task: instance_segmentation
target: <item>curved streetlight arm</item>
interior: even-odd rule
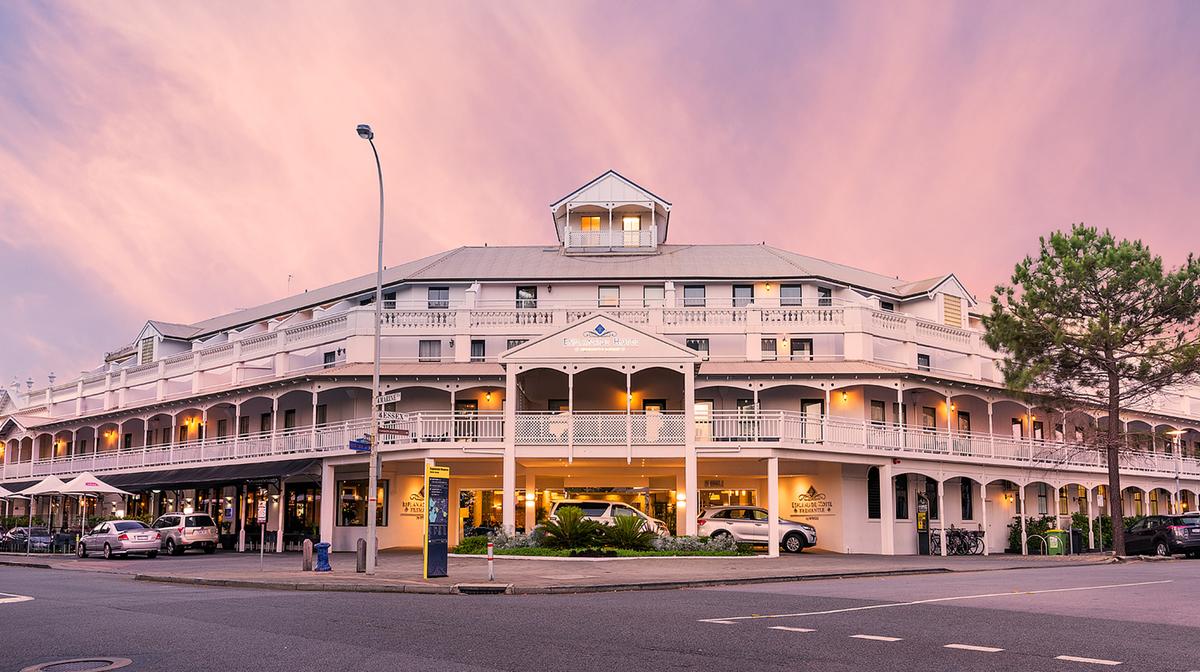
[[[377,167],[379,190],[379,218],[377,271],[376,280],[374,332],[374,362],[372,382],[372,411],[371,444],[368,485],[367,540],[366,575],[375,574],[377,550],[378,481],[381,464],[379,432],[380,426],[380,410],[378,402],[380,395],[381,361],[381,329],[383,301],[382,297],[384,222],[384,191],[381,164],[378,152],[373,140],[373,133],[367,139],[371,146]]]

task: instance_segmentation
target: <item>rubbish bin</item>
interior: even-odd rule
[[[1077,528],[1072,527],[1070,531],[1071,542],[1070,551],[1073,554],[1079,554],[1084,552],[1086,543],[1084,531]]]
[[[1065,555],[1068,541],[1067,531],[1058,529],[1051,529],[1046,532],[1045,536],[1047,544],[1047,555]]]

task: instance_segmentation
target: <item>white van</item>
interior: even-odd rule
[[[562,507],[569,506],[581,509],[584,513],[584,517],[607,525],[612,525],[617,517],[626,516],[632,516],[640,518],[643,522],[643,528],[663,536],[668,536],[670,533],[664,521],[650,517],[636,508],[622,502],[613,502],[602,500],[577,500],[570,499],[556,501],[548,517],[553,520],[557,520],[556,511]]]

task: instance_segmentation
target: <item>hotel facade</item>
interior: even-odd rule
[[[556,240],[547,245],[461,247],[385,270],[381,357],[385,406],[378,532],[382,548],[420,546],[423,521],[422,471],[429,461],[451,468],[451,543],[475,526],[530,530],[559,498],[601,498],[628,502],[684,534],[696,534],[698,513],[711,505],[754,504],[818,528],[818,547],[838,552],[915,554],[917,500],[926,502],[934,526],[984,531],[987,553],[1004,552],[1016,515],[1098,516],[1107,504],[1105,461],[1089,444],[1108,420],[1101,409],[1055,412],[1015,398],[1004,389],[999,355],[985,346],[977,302],[953,274],[909,282],[761,244],[693,245],[668,243],[668,232],[688,225],[672,220],[670,203],[611,170],[550,205]],[[367,456],[347,446],[370,431],[375,278],[372,274],[191,325],[149,320],[131,342],[79,377],[38,388],[31,382],[0,393],[0,485],[14,491],[54,473],[65,479],[87,470],[135,495],[98,502],[102,515],[152,515],[191,508],[217,518],[226,547],[243,550],[265,536],[272,551],[295,548],[304,537],[332,542],[335,550],[351,550],[366,531]],[[1200,479],[1200,390],[1183,388],[1122,415],[1129,450],[1123,460],[1123,507],[1131,515],[1194,510]],[[34,514],[78,525],[79,505],[39,501]],[[265,531],[256,527],[255,512],[264,499],[269,510]]]

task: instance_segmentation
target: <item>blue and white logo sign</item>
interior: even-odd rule
[[[623,352],[630,348],[640,346],[640,339],[635,337],[629,338],[621,338],[617,332],[606,328],[603,323],[597,322],[591,330],[587,331],[580,337],[563,337],[563,346],[572,348],[577,352]]]

